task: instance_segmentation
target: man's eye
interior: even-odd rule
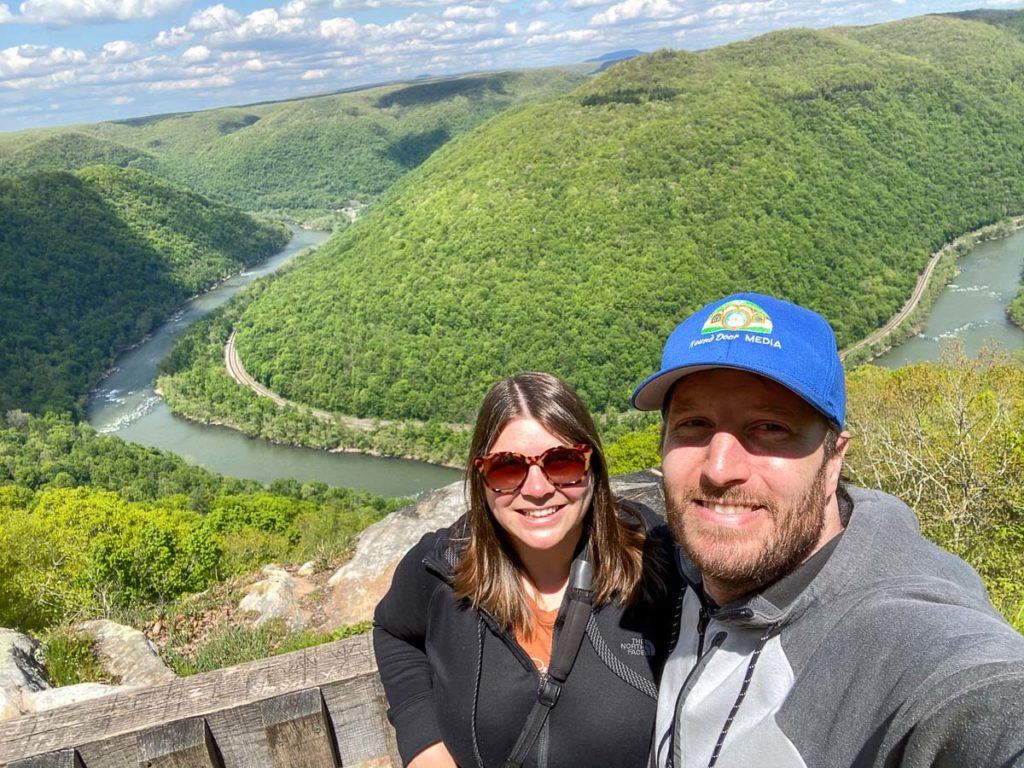
[[[708,420],[697,417],[679,420],[676,425],[676,429],[687,430],[705,428],[711,425]]]
[[[765,422],[754,426],[754,431],[762,433],[788,433],[790,430],[786,425],[772,422]]]

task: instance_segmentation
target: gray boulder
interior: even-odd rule
[[[49,688],[29,694],[25,698],[25,713],[46,711],[52,709],[106,696],[119,692],[133,690],[139,686],[112,685],[99,683],[81,683],[79,684]]]
[[[78,625],[77,630],[94,638],[96,652],[105,670],[126,685],[156,685],[175,679],[176,675],[161,660],[155,647],[141,631],[107,620],[99,619],[84,622]]]
[[[258,626],[272,619],[283,619],[292,630],[301,629],[306,623],[308,616],[302,605],[302,599],[316,588],[307,578],[293,576],[281,566],[271,564],[261,569],[265,578],[253,584],[239,603],[239,610],[258,613],[253,625]]]
[[[49,682],[39,656],[39,643],[32,637],[10,629],[0,628],[0,720],[5,720],[31,710],[29,702],[32,694],[49,688]]]
[[[334,628],[371,619],[374,608],[389,588],[397,564],[409,549],[426,533],[451,525],[464,513],[466,506],[464,483],[460,480],[430,494],[416,504],[397,511],[364,530],[359,537],[353,557],[332,576],[327,585],[333,589],[328,610],[328,626]],[[611,478],[611,487],[616,496],[643,504],[661,513],[664,507],[660,473],[654,469]]]

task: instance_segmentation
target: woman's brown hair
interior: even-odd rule
[[[486,395],[479,412],[471,444],[466,474],[469,503],[467,515],[468,540],[455,570],[454,586],[456,595],[490,612],[505,630],[529,632],[531,621],[521,577],[522,570],[513,548],[488,508],[483,480],[473,466],[473,459],[488,452],[507,423],[514,418],[532,418],[568,444],[584,443],[593,447],[590,466],[593,495],[587,520],[589,556],[595,570],[594,605],[601,605],[614,598],[628,604],[643,587],[645,534],[641,522],[625,520],[617,509],[610,490],[608,472],[596,427],[586,407],[572,387],[552,374],[526,371],[497,382]]]

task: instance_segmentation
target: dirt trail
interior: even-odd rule
[[[347,426],[357,429],[367,430],[390,423],[386,421],[377,421],[342,415],[314,408],[283,398],[257,381],[247,372],[238,355],[235,340],[236,334],[233,330],[224,349],[224,361],[228,372],[235,381],[249,388],[258,395],[270,399],[280,407],[291,406],[308,412],[322,421],[339,421]]]

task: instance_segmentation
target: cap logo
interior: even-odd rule
[[[755,303],[744,300],[732,300],[714,309],[702,327],[701,334],[712,334],[725,331],[742,331],[750,333],[771,334],[773,327],[772,321],[766,312]]]

